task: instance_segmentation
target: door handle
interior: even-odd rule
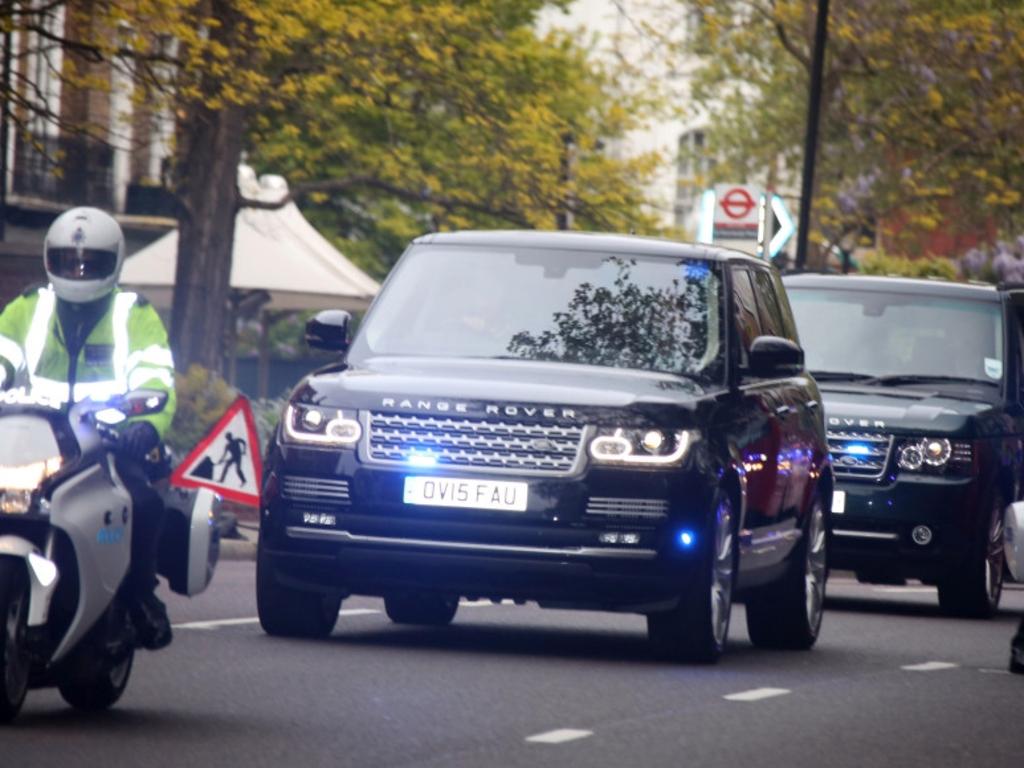
[[[805,403],[806,409],[810,411],[814,411],[818,409],[819,405],[820,405],[818,401],[814,400],[810,400]]]
[[[775,415],[782,417],[788,415],[793,411],[792,407],[788,405],[781,405],[775,409]]]

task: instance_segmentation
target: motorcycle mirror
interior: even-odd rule
[[[119,410],[127,416],[134,416],[155,413],[161,411],[167,403],[168,395],[165,391],[157,390],[140,389],[127,393],[124,397],[122,405]]]

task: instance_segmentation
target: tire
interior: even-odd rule
[[[699,569],[689,589],[674,610],[650,614],[647,618],[648,636],[658,656],[675,661],[711,664],[719,660],[727,641],[738,556],[736,544],[736,519],[733,502],[728,494],[722,493],[717,497],[712,524],[708,529],[708,541],[700,556]]]
[[[60,694],[66,703],[77,709],[85,711],[100,711],[110,708],[120,699],[127,687],[133,666],[135,651],[133,634],[129,628],[130,622],[126,609],[119,602],[113,604],[104,617],[75,651],[64,668],[58,686]],[[112,653],[110,649],[114,645],[120,645],[118,649]]]
[[[824,611],[824,603],[828,572],[827,549],[827,526],[825,510],[820,496],[815,494],[803,534],[791,557],[790,566],[779,581],[750,593],[746,600],[746,616],[750,640],[756,647],[795,650],[807,650],[813,647],[819,635]]]
[[[272,566],[262,548],[258,548],[256,583],[258,616],[261,626],[266,633],[273,636],[313,639],[324,638],[330,635],[336,623],[341,603],[341,597],[293,589],[277,583]]]
[[[954,570],[938,581],[939,604],[942,610],[949,615],[970,618],[991,618],[996,614],[1001,597],[1005,572],[1005,566],[1003,501],[1001,495],[996,493],[986,522],[984,534],[977,537],[971,548],[963,568]]]
[[[28,689],[30,669],[30,662],[24,647],[28,616],[29,598],[29,582],[23,563],[8,558],[0,559],[0,723],[10,722],[19,714]]]
[[[384,600],[386,614],[393,623],[438,627],[449,625],[455,617],[458,607],[458,599],[434,593],[400,593],[386,596]]]

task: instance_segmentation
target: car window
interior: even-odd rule
[[[873,376],[916,375],[972,378],[980,381],[999,382],[1003,377],[1003,316],[1000,306],[993,301],[887,290],[879,291],[790,287],[788,293],[803,341],[808,369],[814,372],[851,372]]]
[[[781,277],[777,271],[772,271],[770,274],[772,282],[775,287],[775,295],[779,302],[782,313],[782,317],[785,329],[784,337],[798,344],[800,343],[798,331],[794,314],[783,282]]]
[[[762,333],[766,335],[770,335],[787,338],[787,331],[780,306],[776,294],[776,290],[769,273],[763,270],[756,270],[751,273],[757,302]]]
[[[713,262],[695,258],[668,258],[630,254],[510,246],[501,248],[481,246],[419,246],[409,251],[395,270],[353,344],[349,359],[356,362],[371,356],[409,356],[535,360],[672,373],[691,377],[703,384],[719,384],[724,376],[724,345],[721,338],[721,268]]]
[[[749,351],[754,339],[762,334],[761,325],[755,293],[749,272],[745,269],[737,268],[733,270],[733,281],[734,314],[739,338],[740,354],[740,365],[747,364]]]

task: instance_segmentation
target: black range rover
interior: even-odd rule
[[[343,353],[339,363],[314,372],[295,387],[265,461],[257,576],[258,615],[267,633],[309,637],[330,634],[342,599],[351,594],[382,596],[392,621],[443,626],[454,619],[460,597],[536,601],[541,605],[644,613],[655,645],[677,659],[715,661],[725,645],[734,590],[746,590],[749,634],[761,646],[810,648],[819,633],[826,578],[826,541],[832,484],[818,391],[803,369],[793,320],[778,275],[768,266],[737,252],[636,237],[536,232],[469,232],[424,236],[409,246],[349,346],[347,313],[323,312],[306,327],[308,342]]]
[[[997,610],[1004,577],[1004,508],[1021,497],[1024,403],[1024,292],[979,285],[897,278],[808,275],[786,276],[785,281],[806,350],[808,365],[822,389],[837,488],[833,504],[832,566],[853,569],[863,581],[889,583],[915,578],[937,586],[941,606],[952,614],[988,617]]]

